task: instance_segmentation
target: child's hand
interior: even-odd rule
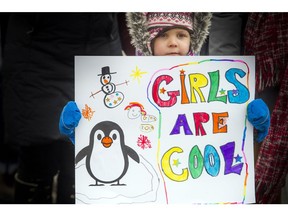
[[[77,127],[79,122],[81,118],[81,114],[79,109],[74,101],[69,101],[64,107],[61,113],[61,115],[59,121],[59,127],[60,133],[65,135],[69,137],[73,144],[75,143],[75,127]]]
[[[262,142],[266,136],[267,136],[270,125],[270,113],[268,108],[264,101],[261,99],[256,99],[254,100],[248,104],[247,111],[247,116],[250,123],[256,128],[257,132],[257,142]]]

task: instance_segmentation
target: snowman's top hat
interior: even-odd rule
[[[109,74],[114,74],[117,72],[110,72],[110,67],[108,66],[104,66],[106,67],[102,67],[102,73],[97,75],[99,76],[103,76]]]

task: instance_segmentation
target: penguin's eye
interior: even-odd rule
[[[96,142],[97,140],[100,141],[104,138],[102,137],[106,137],[105,136],[104,132],[100,129],[99,128],[96,132],[95,130],[94,139]]]
[[[101,140],[102,139],[102,135],[100,134],[98,134],[97,137],[98,140]]]
[[[112,135],[112,139],[115,140],[117,139],[117,135],[115,133]]]
[[[110,134],[110,136],[114,141],[120,137],[119,132],[116,130],[112,130]]]

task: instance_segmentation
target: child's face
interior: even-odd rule
[[[155,38],[154,45],[154,56],[184,56],[188,54],[190,47],[190,35],[188,31],[180,28],[176,28],[167,31],[159,36]]]

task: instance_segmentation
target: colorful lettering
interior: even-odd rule
[[[201,176],[203,169],[203,157],[200,150],[198,146],[196,144],[191,150],[189,156],[189,167],[190,173],[193,179],[197,179],[200,175]]]
[[[219,101],[225,103],[227,103],[227,96],[225,95],[217,97],[217,93],[219,89],[219,82],[220,78],[219,74],[219,70],[216,71],[208,73],[210,78],[210,84],[211,82],[209,95],[208,100],[208,102],[215,101]]]
[[[228,99],[230,103],[235,103],[240,104],[244,103],[249,100],[250,94],[248,88],[236,79],[236,74],[238,74],[242,79],[246,74],[243,70],[236,68],[231,68],[226,72],[225,76],[228,82],[229,82],[235,86],[236,88],[236,90],[230,90],[227,92],[228,96]]]
[[[206,171],[209,175],[214,177],[218,175],[220,170],[220,158],[218,153],[215,148],[211,145],[206,145],[204,151],[204,155],[205,161],[204,159],[204,164]]]
[[[213,121],[213,134],[220,133],[227,133],[227,130],[228,128],[225,120],[228,118],[228,112],[224,112],[222,113],[212,113]]]
[[[185,181],[188,179],[188,171],[186,167],[186,169],[182,169],[182,173],[180,174],[175,174],[172,169],[170,163],[170,159],[172,154],[176,152],[177,153],[181,153],[184,151],[179,147],[174,147],[170,149],[163,155],[163,157],[161,161],[162,169],[165,175],[169,178],[174,181],[180,182]]]
[[[228,142],[228,143],[220,147],[221,150],[225,161],[225,169],[224,174],[226,175],[231,173],[235,173],[239,175],[240,175],[243,167],[243,163],[242,162],[233,166],[234,153],[235,147],[235,142]]]
[[[179,114],[175,124],[170,134],[170,135],[179,134],[180,134],[180,127],[184,127],[183,128],[185,135],[193,135],[192,131],[191,131],[187,121],[186,115],[184,114]]]
[[[199,136],[199,132],[201,133],[201,137],[202,136],[206,135],[206,132],[203,127],[202,123],[205,123],[209,121],[209,115],[207,113],[203,112],[199,112],[197,113],[193,113],[195,125],[195,128],[196,136]]]
[[[189,75],[190,84],[191,98],[191,103],[197,103],[196,97],[195,94],[195,90],[198,94],[201,102],[205,102],[206,101],[203,94],[201,90],[201,88],[206,87],[208,84],[208,80],[203,74],[195,73]]]
[[[166,101],[162,100],[159,95],[159,88],[160,84],[164,81],[166,81],[166,85],[167,85],[174,80],[173,79],[171,76],[167,75],[163,75],[158,77],[157,78],[154,83],[152,89],[152,95],[153,99],[158,106],[163,107],[170,107],[174,105],[177,101],[177,96],[181,95],[180,94],[178,89],[178,91],[168,91],[167,93],[169,97],[170,95],[170,99]]]

